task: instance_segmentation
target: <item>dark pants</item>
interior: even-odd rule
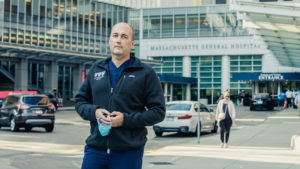
[[[283,107],[284,105],[284,100],[279,100],[279,106]]]
[[[85,152],[82,165],[82,169],[141,169],[142,167],[142,162],[144,150],[144,146],[141,147],[135,150],[128,151],[124,152],[110,151],[110,154],[107,154],[107,151],[100,150],[90,147],[86,145],[85,148]]]
[[[291,102],[291,98],[287,98],[287,108],[290,108],[292,106]]]
[[[224,142],[224,135],[226,131],[225,142],[226,143],[228,143],[230,133],[230,129],[232,125],[232,120],[231,118],[227,118],[225,119],[220,121],[220,138],[223,144]]]

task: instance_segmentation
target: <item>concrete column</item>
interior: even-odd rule
[[[19,63],[16,64],[15,69],[15,79],[14,90],[28,90],[28,60],[26,59],[21,59]]]
[[[184,56],[183,59],[183,77],[191,77],[191,57],[189,56]]]
[[[277,94],[279,95],[281,92],[281,88],[280,84],[282,83],[278,82],[278,90]]]
[[[52,62],[48,65],[46,65],[46,69],[45,74],[46,74],[45,79],[45,91],[48,92],[52,92],[52,89],[55,88],[58,90],[57,87],[58,89],[58,63],[56,62]]]
[[[80,88],[82,84],[82,80],[83,76],[82,71],[85,70],[84,66],[82,65],[78,65],[78,66],[73,68],[73,83],[72,81],[73,85],[73,98],[76,95]]]
[[[259,93],[259,83],[257,82],[255,82],[255,94]]]
[[[222,94],[225,90],[230,89],[230,57],[225,55],[226,56],[222,56],[222,82],[221,86]]]
[[[191,85],[189,84],[187,84],[186,91],[186,100],[190,101],[191,99]]]
[[[255,92],[255,88],[256,84],[255,86],[256,82],[252,82],[252,96],[254,96]]]
[[[169,101],[168,100],[168,83],[164,83],[164,92],[165,102]]]
[[[169,101],[173,101],[173,84],[170,84],[170,90],[171,100]]]

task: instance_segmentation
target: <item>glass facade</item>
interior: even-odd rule
[[[1,20],[3,27],[1,27],[1,38],[1,42],[23,45],[40,47],[45,48],[83,53],[97,54],[104,55],[109,55],[108,40],[111,28],[116,22],[128,22],[128,8],[110,4],[102,3],[91,0],[20,0],[5,0],[3,5],[4,9],[4,20]]]
[[[40,92],[43,92],[44,88],[45,74],[45,64],[31,63],[29,63],[28,66],[28,89],[31,90],[36,90]]]
[[[238,72],[262,72],[262,55],[239,55],[235,56],[230,56],[230,74]],[[236,96],[238,95],[239,91],[243,90],[247,96],[252,96],[252,84],[250,83],[240,81],[236,82],[231,80],[230,85],[230,87],[231,95]],[[235,96],[233,99],[236,100]]]
[[[180,76],[182,76],[183,68],[183,57],[177,56],[179,57],[169,57],[163,56],[165,57],[153,57],[153,60],[158,61],[164,62],[163,63],[162,65],[154,65],[153,67],[156,72],[156,73],[165,74],[170,74]]]
[[[72,67],[70,66],[66,66],[60,65],[58,69],[58,96],[63,98],[64,99],[69,99],[73,97],[76,93],[72,93],[73,91],[73,85],[72,81],[73,81]]]
[[[237,13],[229,10],[228,5],[215,5],[213,6],[184,7],[174,8],[165,8],[147,9],[143,9],[143,39],[156,39],[171,38],[202,37],[215,37],[238,36],[242,36],[249,35],[247,31],[242,28],[242,24],[237,18]]]
[[[209,104],[215,103],[215,102],[220,95],[221,91],[221,81],[222,77],[221,73],[222,65],[222,56],[192,56],[191,59],[191,77],[193,77],[197,78],[197,66],[199,62],[200,64],[200,96],[201,98],[205,98],[207,99]],[[192,100],[197,100],[197,85],[192,85],[191,88],[191,96]]]
[[[15,64],[17,64],[13,61],[5,60],[0,59],[0,69],[4,69],[3,70],[8,72],[9,73],[14,77],[15,75]]]

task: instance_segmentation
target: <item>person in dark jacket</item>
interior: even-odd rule
[[[90,135],[86,140],[85,152],[82,165],[82,169],[141,169],[145,143],[146,143],[147,130],[145,126],[149,126],[161,122],[165,116],[165,103],[162,88],[159,80],[153,69],[148,65],[143,63],[138,59],[134,57],[130,57],[130,52],[134,45],[134,32],[131,26],[126,23],[119,23],[113,26],[109,40],[109,44],[112,56],[104,60],[95,62],[90,69],[86,79],[75,97],[75,107],[78,114],[84,119],[90,121]]]

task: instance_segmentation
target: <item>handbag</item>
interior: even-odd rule
[[[220,120],[224,120],[226,116],[227,115],[223,112],[221,112],[218,116],[219,121]],[[226,112],[228,108],[228,104],[226,107],[225,113]]]

